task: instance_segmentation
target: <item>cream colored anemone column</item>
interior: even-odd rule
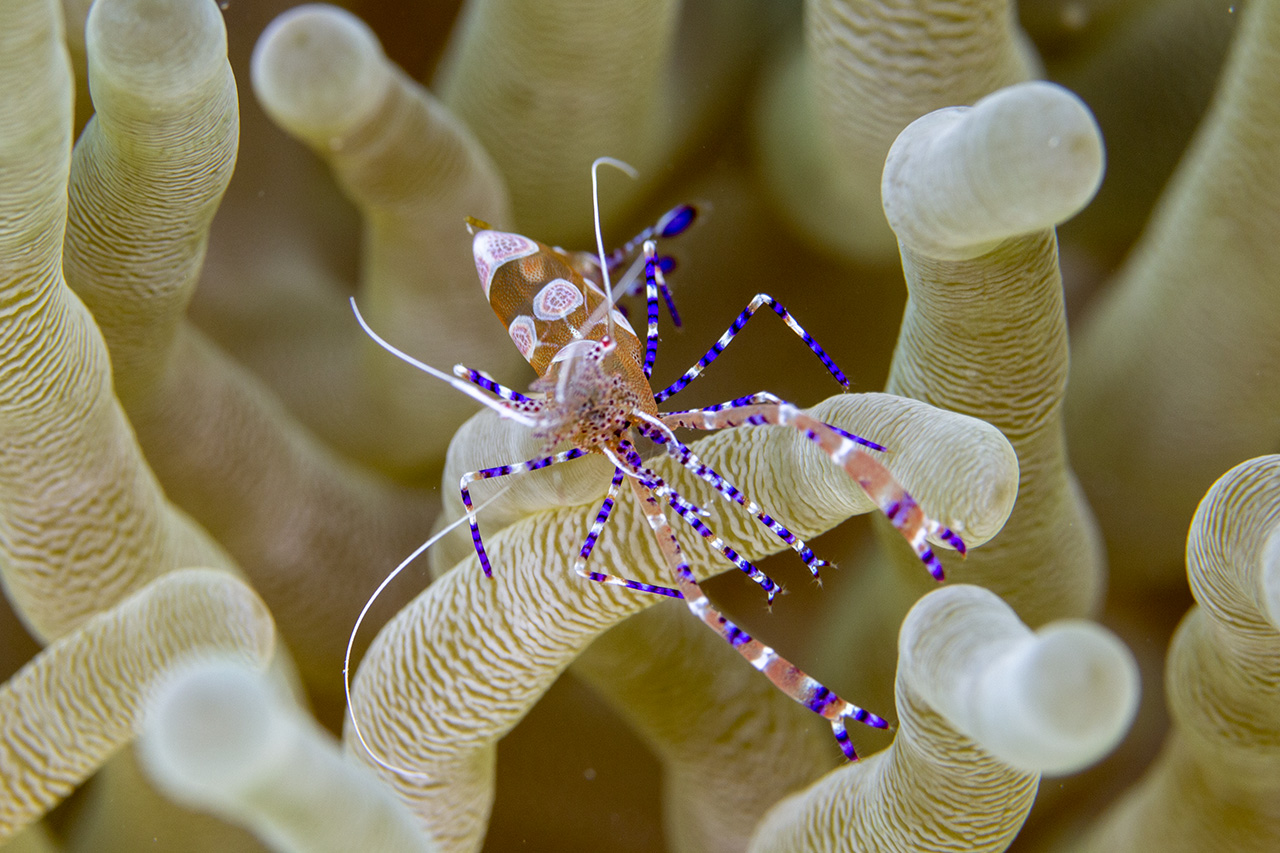
[[[511,228],[510,204],[497,169],[468,127],[387,59],[374,33],[354,15],[332,6],[313,4],[295,7],[273,21],[255,46],[252,65],[254,92],[271,119],[322,157],[365,220],[358,300],[364,314],[381,335],[418,358],[445,368],[464,358],[497,370],[522,362],[491,313],[476,275],[465,218],[470,216]],[[375,348],[355,323],[343,293],[332,293],[333,308],[344,318],[328,357],[339,367],[337,382],[351,401],[344,407],[333,407],[330,393],[289,402],[326,438],[349,453],[389,470],[413,474],[438,463],[453,430],[475,406],[463,396],[443,389],[417,371]]]
[[[101,612],[54,642],[0,688],[0,842],[46,812],[130,742],[140,727],[148,695],[168,674],[196,657],[208,655],[230,656],[251,667],[264,668],[273,655],[275,635],[271,618],[261,600],[242,582],[224,572],[206,569],[185,569],[169,573],[113,607]]]
[[[172,798],[249,828],[274,850],[301,853],[430,853],[438,848],[416,828],[408,811],[371,774],[345,759],[331,736],[280,696],[263,675],[231,660],[210,660],[191,666],[166,683],[151,700],[139,746],[143,764],[153,782]]]
[[[1226,472],[1205,495],[1193,519],[1186,547],[1187,576],[1198,605],[1182,621],[1171,644],[1166,666],[1166,688],[1173,729],[1158,760],[1139,783],[1115,805],[1077,849],[1100,852],[1148,850],[1183,853],[1213,850],[1262,853],[1280,849],[1280,757],[1276,745],[1280,737],[1280,455],[1251,459]]]
[[[334,454],[296,423],[256,378],[234,363],[184,318],[203,261],[209,226],[232,169],[237,141],[236,87],[227,62],[223,18],[214,0],[157,3],[153,0],[99,0],[88,19],[87,40],[96,114],[75,147],[71,168],[67,233],[63,256],[67,282],[88,305],[109,347],[116,389],[149,461],[170,499],[189,512],[230,550],[270,607],[315,697],[340,697],[340,663],[345,635],[365,595],[421,536],[430,510],[425,499],[381,481]]]
[[[61,262],[70,157],[71,87],[69,65],[62,38],[60,6],[51,0],[15,0],[0,5],[0,260],[0,506],[0,565],[6,591],[30,627],[45,638],[60,636],[169,569],[182,565],[229,565],[229,558],[207,535],[167,502],[143,457],[112,388],[109,360],[102,337],[84,305],[63,283]]]
[[[901,627],[897,684],[900,729],[890,749],[832,772],[804,792],[782,802],[766,815],[749,848],[754,853],[940,853],[962,849],[970,853],[1003,851],[1016,835],[1032,804],[1041,774],[1069,774],[1096,762],[1120,741],[1132,720],[1138,701],[1138,671],[1130,653],[1115,637],[1094,622],[1062,619],[1032,633],[996,595],[980,587],[956,585],[931,592],[916,604]]]
[[[792,224],[810,242],[826,250],[866,262],[891,263],[896,245],[881,208],[880,182],[885,156],[898,133],[918,117],[947,105],[970,104],[996,89],[1029,79],[1039,71],[1038,59],[1018,26],[1013,4],[1005,0],[957,0],[869,2],[865,0],[810,0],[805,5],[804,51],[796,51],[777,71],[766,89],[757,126],[757,143],[769,189]]]
[[[1280,291],[1276,285],[1280,256],[1280,171],[1274,167],[1280,155],[1280,3],[1263,0],[1244,6],[1238,32],[1213,103],[1139,244],[1081,329],[1073,355],[1075,364],[1068,409],[1073,456],[1105,530],[1119,579],[1179,584],[1181,541],[1197,501],[1221,471],[1243,459],[1277,448],[1276,412],[1280,405]]]
[[[72,160],[64,266],[67,282],[88,307],[108,344],[116,392],[131,415],[146,404],[168,369],[185,306],[201,269],[210,223],[235,166],[239,127],[235,84],[227,58],[226,32],[215,1],[106,0],[94,3],[84,27],[94,115],[77,142]]]
[[[1004,89],[970,106],[940,110],[916,121],[897,139],[885,165],[883,183],[884,210],[898,237],[909,296],[887,390],[986,420],[1006,435],[1017,453],[1020,470],[1018,501],[1001,534],[965,562],[943,560],[953,578],[986,586],[1004,597],[1028,624],[1094,612],[1101,602],[1105,569],[1097,530],[1068,465],[1061,411],[1068,370],[1067,333],[1054,227],[1088,202],[1102,178],[1103,152],[1098,130],[1086,106],[1066,90],[1049,83],[1026,83]],[[899,578],[909,561],[897,558]]]
[[[479,515],[495,574],[486,579],[473,556],[464,558],[383,629],[358,671],[352,710],[373,756],[346,726],[347,747],[392,784],[447,851],[475,850],[482,841],[493,792],[493,759],[496,740],[513,728],[565,667],[599,634],[658,599],[590,583],[573,575],[571,565],[608,482],[608,470],[579,459],[544,472],[510,477],[511,490]],[[1008,443],[985,423],[886,395],[841,395],[813,411],[838,426],[898,443],[902,450],[887,464],[930,511],[978,545],[1000,528],[1013,501],[1016,466]],[[730,430],[695,443],[694,450],[804,537],[874,506],[846,474],[793,429],[767,427]],[[718,698],[723,715],[709,714],[690,732],[671,725],[681,707],[655,701],[665,690],[691,690],[694,700],[716,680],[671,683],[675,672],[655,648],[650,691],[636,691],[629,674],[618,673],[621,702],[642,693],[633,717],[653,720],[646,735],[663,744],[662,752],[693,763],[740,771],[739,792],[756,783],[781,795],[770,779],[771,763],[757,744],[734,742],[731,755],[705,741],[723,737],[738,716],[778,717],[787,728],[807,726],[830,733],[818,716],[776,714],[776,708],[752,709],[758,691]],[[639,510],[629,501],[620,506],[591,558],[591,568],[662,584],[665,573],[654,537]],[[473,419],[457,438],[446,478],[456,484],[459,471],[539,456],[540,442],[487,414]],[[786,547],[736,507],[719,508],[715,498],[662,458],[654,469],[714,515],[707,521],[749,559]],[[700,578],[726,570],[730,564],[692,548],[687,555]],[[709,819],[717,820],[737,807],[708,793]],[[498,481],[475,488],[477,506],[494,493]],[[742,660],[714,661],[706,666],[747,666]],[[485,458],[498,446],[508,449],[502,458]],[[746,726],[737,735],[748,739],[754,726]]]
[[[443,102],[470,127],[495,160],[511,192],[516,229],[549,243],[569,243],[590,233],[590,163],[599,156],[611,156],[628,162],[640,171],[640,182],[603,194],[602,209],[613,212],[658,178],[657,171],[689,129],[673,122],[676,89],[683,81],[672,65],[679,5],[675,0],[595,0],[470,0],[463,9],[437,82]]]

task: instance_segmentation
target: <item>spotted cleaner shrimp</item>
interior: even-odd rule
[[[674,237],[688,228],[698,213],[692,205],[679,205],[623,247],[606,255],[599,225],[598,197],[594,197],[597,253],[568,252],[469,218],[475,262],[483,291],[515,344],[539,375],[527,395],[510,389],[483,372],[457,365],[452,377],[397,350],[369,328],[351,300],[358,320],[373,340],[396,356],[440,378],[505,416],[525,425],[551,449],[567,443],[570,448],[533,459],[472,471],[461,478],[460,489],[474,548],[485,576],[493,576],[469,488],[475,482],[549,467],[594,453],[605,456],[615,468],[608,490],[574,562],[575,574],[590,581],[683,600],[694,615],[719,635],[788,696],[829,721],[842,752],[851,761],[858,757],[845,726],[849,719],[877,728],[887,728],[887,720],[843,699],[729,620],[711,604],[695,579],[666,516],[663,503],[730,562],[760,586],[771,603],[780,586],[731,547],[702,520],[709,513],[688,500],[644,463],[634,436],[646,438],[726,499],[742,508],[802,558],[815,578],[827,561],[817,559],[808,545],[703,461],[675,435],[674,429],[715,430],[751,425],[786,425],[798,430],[848,473],[899,531],[936,580],[943,580],[943,570],[927,540],[929,536],[965,554],[962,538],[927,515],[883,465],[867,451],[886,451],[883,446],[818,420],[768,391],[697,409],[662,413],[658,406],[689,385],[720,354],[758,310],[767,306],[802,340],[843,388],[850,384],[838,366],[779,302],[767,294],[757,294],[711,349],[669,386],[655,392],[649,382],[656,359],[660,297],[678,325],[679,319],[664,278],[672,263],[658,255],[656,240]],[[629,483],[656,538],[674,585],[664,586],[590,570],[587,563],[625,483]],[[644,346],[615,305],[611,275],[642,261],[648,325]],[[442,531],[413,553],[376,591],[371,601],[399,571],[446,531]],[[629,165],[602,157],[592,167],[593,197],[599,165],[608,164],[632,173]]]

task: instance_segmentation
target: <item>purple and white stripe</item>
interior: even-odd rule
[[[851,762],[859,758],[846,730],[845,721],[851,719],[875,728],[888,728],[886,720],[846,701],[739,627],[712,606],[694,577],[655,495],[646,491],[643,483],[634,479],[632,485],[642,502],[642,508],[689,608],[696,617],[718,634],[784,693],[810,710],[828,719],[841,750]]]
[[[492,577],[492,568],[478,526],[477,516],[472,503],[469,486],[472,482],[499,477],[522,472],[536,470],[586,455],[588,451],[577,448],[555,454],[555,455],[466,473],[460,479],[460,491],[463,504],[467,515],[474,548],[479,558],[483,572],[488,577]]]
[[[795,551],[805,562],[814,578],[820,580],[820,568],[833,565],[828,561],[817,558],[805,541],[797,536],[767,513],[756,503],[729,482],[715,470],[701,461],[688,446],[661,432],[637,425],[639,432],[661,446],[684,467],[709,484],[725,498],[741,506],[777,537]]]
[[[767,304],[805,343],[838,382],[846,388],[850,385],[847,377],[821,347],[781,304],[769,294],[757,294],[729,328],[705,354],[676,381],[654,395],[655,402],[661,403],[684,388],[718,357],[760,307]]]
[[[576,575],[601,584],[620,586],[637,591],[677,598],[682,597],[680,592],[670,588],[599,572],[586,570],[586,563],[614,507],[617,492],[625,476],[621,469],[616,469],[606,497],[596,517],[589,530],[579,555],[573,566]]]
[[[650,379],[656,358],[658,339],[658,289],[659,281],[665,287],[657,262],[656,245],[652,240],[646,240],[644,246],[647,316],[647,333],[643,367],[644,376]]]
[[[453,369],[454,375],[471,383],[484,390],[488,391],[509,402],[518,403],[532,403],[537,401],[496,381],[491,375],[483,371],[468,368],[458,363]]]

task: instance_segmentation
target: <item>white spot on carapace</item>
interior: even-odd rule
[[[509,334],[522,356],[528,360],[538,344],[536,327],[532,318],[526,315],[522,315],[515,318],[508,327]]]
[[[532,305],[535,316],[543,321],[554,321],[563,319],[584,303],[583,293],[571,282],[562,278],[557,278],[544,286],[533,298]]]
[[[534,254],[539,251],[537,242],[518,234],[489,230],[477,232],[473,240],[473,253],[477,270],[486,298],[488,298],[494,272],[506,262]]]

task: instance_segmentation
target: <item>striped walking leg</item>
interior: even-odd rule
[[[574,570],[579,576],[592,581],[608,585],[615,585],[638,591],[676,598],[681,598],[681,593],[674,589],[586,569],[587,561],[615,505],[616,494],[625,476],[624,470],[616,469],[608,493],[596,517],[589,530],[579,555],[574,564]]]
[[[754,581],[766,592],[767,602],[771,605],[781,588],[775,581],[739,554],[700,519],[705,513],[702,509],[685,498],[652,471],[644,466],[640,457],[629,442],[624,441],[620,443],[625,458],[632,467],[632,475],[641,485],[657,497],[666,499],[675,512],[741,571]]]
[[[670,435],[643,427],[637,427],[638,431],[660,446],[684,467],[709,484],[726,499],[740,505],[778,538],[800,555],[814,578],[820,582],[820,568],[832,565],[829,561],[817,558],[807,543],[767,513],[744,493],[730,483],[718,472],[700,460],[688,447]]]
[[[453,371],[454,375],[498,396],[502,399],[512,403],[533,404],[541,404],[541,401],[531,398],[500,383],[489,374],[483,371],[469,368],[463,365],[459,364],[454,366]]]
[[[543,468],[586,455],[587,451],[575,448],[550,456],[466,473],[460,479],[460,488],[461,496],[468,520],[475,550],[479,558],[483,572],[488,577],[492,577],[492,569],[478,526],[478,522],[468,487],[474,481],[494,478]]]
[[[777,402],[746,405],[715,411],[696,411],[661,416],[668,427],[713,430],[748,425],[776,424],[792,426],[817,445],[858,484],[908,542],[934,578],[941,582],[944,578],[943,569],[925,538],[932,535],[964,555],[967,549],[961,537],[934,519],[929,518],[906,490],[881,463],[865,451],[846,433],[809,416],[790,403]]]
[[[780,403],[787,402],[766,390],[718,404],[702,407],[696,409],[667,412],[663,413],[664,417],[668,415],[675,416],[711,413],[762,403]],[[856,443],[877,451],[887,451],[887,447],[827,423],[830,429]],[[710,429],[704,426],[694,426],[688,428],[699,429]],[[733,424],[728,427],[745,425],[746,424]]]
[[[644,262],[646,287],[647,327],[646,344],[642,368],[645,377],[650,379],[656,358],[658,341],[659,297],[659,286],[665,292],[666,286],[656,253],[656,244],[651,240],[644,242]]]
[[[718,357],[760,307],[767,305],[799,336],[838,382],[846,389],[849,385],[848,379],[823,349],[780,303],[769,294],[757,294],[724,334],[699,360],[671,385],[655,394],[655,402],[660,403],[673,396],[684,388]]]
[[[632,479],[632,486],[639,498],[644,512],[670,570],[691,612],[714,631],[786,695],[829,721],[841,750],[851,762],[859,757],[847,733],[846,722],[852,720],[877,728],[888,728],[886,720],[842,699],[832,691],[741,629],[713,607],[694,578],[656,496],[637,480]]]

